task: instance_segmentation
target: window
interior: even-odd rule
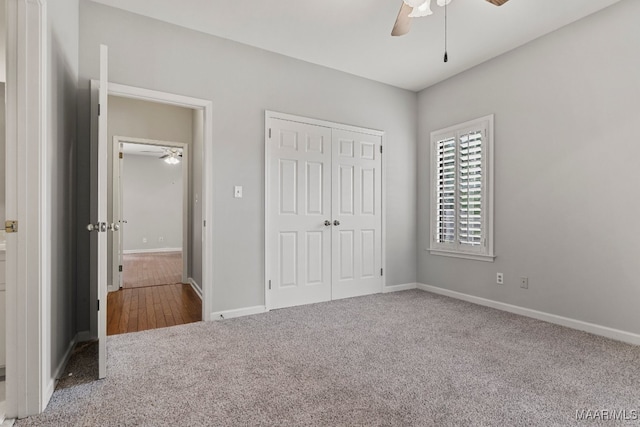
[[[488,261],[494,260],[493,244],[493,114],[431,133],[431,226],[430,253],[440,255]]]

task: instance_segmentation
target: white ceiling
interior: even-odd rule
[[[500,8],[481,0],[453,0],[448,9],[448,41],[449,63],[443,63],[444,9],[432,2],[433,16],[414,19],[411,32],[404,37],[391,37],[390,33],[402,0],[321,0],[317,1],[285,0],[238,1],[232,0],[93,0],[101,3],[299,59],[413,91],[418,91],[617,2],[621,0],[511,0]]]

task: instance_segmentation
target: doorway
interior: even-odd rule
[[[193,259],[198,253],[193,232],[200,231],[194,224],[195,214],[202,209],[198,199],[199,188],[192,164],[202,163],[200,133],[195,131],[197,120],[194,110],[183,107],[111,95],[108,99],[108,138],[110,145],[108,152],[107,203],[108,223],[115,225],[116,231],[107,235],[107,336],[193,322],[202,319],[201,289],[197,281],[201,274],[198,263]]]

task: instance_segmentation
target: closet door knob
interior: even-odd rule
[[[335,226],[339,226],[340,224],[341,223],[337,220],[334,220],[334,221],[333,225]]]
[[[324,223],[325,226],[330,226],[331,224],[332,223],[328,220],[325,220]]]

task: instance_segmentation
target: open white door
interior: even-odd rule
[[[95,254],[96,267],[93,271],[92,283],[97,283],[97,328],[99,344],[99,378],[104,378],[106,374],[106,338],[107,256],[107,231],[116,229],[112,224],[108,226],[106,222],[107,216],[107,131],[108,57],[108,50],[106,45],[100,45],[100,75],[98,103],[98,128],[97,155],[94,159],[96,169],[97,187],[94,196],[94,204],[97,208],[91,223],[87,226],[88,230],[96,233],[96,238],[91,240],[92,250]]]
[[[107,215],[107,161],[108,157],[107,150],[108,136],[107,129],[108,121],[107,117],[108,105],[108,46],[100,45],[100,74],[98,136],[98,160],[97,164],[98,172],[98,221],[106,221]],[[97,250],[98,258],[98,314],[99,360],[99,378],[104,378],[106,374],[106,336],[107,326],[106,322],[107,302],[107,237],[105,228],[106,223],[102,222],[100,231],[98,235],[98,246]]]

